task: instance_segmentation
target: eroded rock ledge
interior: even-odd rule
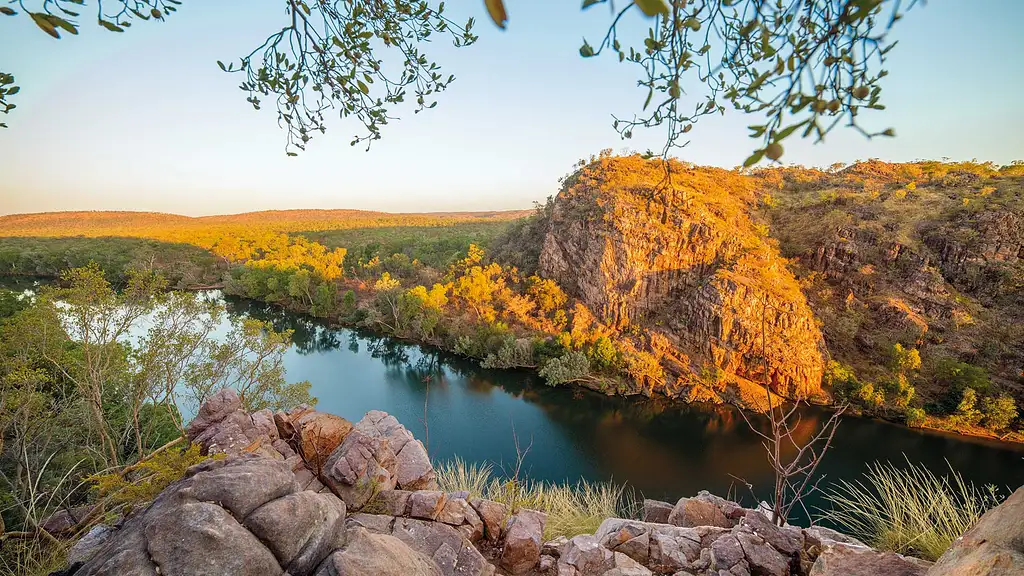
[[[356,424],[303,406],[287,412],[246,414],[234,392],[226,389],[204,404],[188,433],[206,452],[227,454],[190,468],[184,477],[164,490],[147,508],[113,527],[97,527],[73,549],[66,575],[288,575],[293,576],[398,575],[486,576],[496,574],[566,576],[671,574],[675,576],[941,576],[957,574],[1017,574],[1024,566],[1024,529],[1021,524],[1024,488],[989,515],[936,564],[872,549],[851,538],[824,528],[777,527],[763,514],[704,492],[673,504],[646,500],[643,520],[607,518],[595,534],[543,541],[546,514],[531,510],[510,511],[501,503],[438,490],[434,472],[421,443],[393,417],[373,410]]]

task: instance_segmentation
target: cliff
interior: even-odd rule
[[[586,305],[599,320],[623,333],[644,333],[649,341],[668,343],[660,355],[670,377],[654,391],[697,399],[735,396],[756,403],[767,360],[767,375],[773,391],[785,396],[806,398],[821,393],[823,340],[813,315],[785,260],[748,213],[756,197],[755,181],[733,172],[672,162],[670,182],[662,161],[630,157],[597,159],[570,176],[555,199],[539,260],[541,274],[558,282],[568,294]]]

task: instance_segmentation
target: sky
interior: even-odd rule
[[[437,41],[426,52],[457,78],[433,110],[413,115],[411,107],[396,110],[402,119],[388,125],[370,150],[348,146],[359,125],[335,119],[298,157],[287,157],[273,107],[256,113],[246,101],[237,76],[225,75],[215,64],[247,53],[283,23],[285,2],[274,0],[188,0],[164,22],[139,22],[123,35],[103,31],[87,17],[79,35],[53,40],[23,16],[0,17],[0,70],[14,74],[22,90],[12,100],[19,108],[1,119],[11,127],[0,131],[0,214],[65,210],[139,210],[201,215],[290,208],[350,208],[404,212],[527,208],[558,191],[558,181],[579,160],[604,149],[660,149],[665,133],[654,129],[624,142],[612,128],[612,114],[629,115],[641,109],[647,91],[637,88],[634,67],[609,58],[581,59],[577,52],[585,36],[594,44],[610,23],[609,11],[599,6],[581,13],[578,1],[506,0],[510,21],[505,32],[489,22],[481,0],[450,0],[446,6],[456,20],[475,15],[479,43],[461,50]],[[990,160],[1002,165],[1024,157],[1024,37],[1017,29],[1024,16],[1023,0],[930,1],[912,9],[891,34],[901,42],[891,54],[882,93],[887,109],[864,118],[869,129],[895,128],[897,138],[868,140],[853,131],[837,129],[821,144],[789,138],[784,163],[817,166],[874,158],[900,162],[918,159]],[[730,110],[721,118],[704,118],[690,134],[691,142],[675,154],[686,161],[729,168],[740,164],[758,144],[746,136],[757,119]],[[643,35],[641,15],[634,14],[626,29]]]

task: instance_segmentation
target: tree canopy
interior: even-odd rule
[[[581,10],[608,5],[611,22],[602,36],[584,41],[578,52],[583,59],[607,55],[637,67],[638,83],[648,93],[638,112],[614,118],[613,126],[625,139],[640,127],[665,129],[664,155],[687,143],[686,136],[700,118],[734,109],[758,119],[749,127],[757,148],[744,165],[783,156],[783,140],[795,133],[818,141],[842,123],[868,136],[893,136],[893,130],[871,131],[860,125],[865,110],[882,110],[880,80],[886,75],[885,60],[895,43],[887,40],[889,29],[917,0],[638,0],[617,3],[612,0],[582,0]],[[253,50],[231,62],[216,62],[224,72],[242,76],[240,87],[255,110],[272,101],[286,135],[285,153],[293,156],[305,148],[315,133],[325,133],[330,116],[353,119],[361,128],[350,143],[369,146],[382,136],[382,127],[397,118],[395,107],[410,99],[416,113],[437,106],[437,96],[455,80],[423,51],[428,41],[442,36],[460,48],[475,43],[474,18],[458,23],[447,16],[444,3],[433,0],[321,0],[284,0],[283,24]],[[122,32],[140,20],[162,20],[176,12],[180,0],[11,0],[0,14],[30,18],[41,31],[55,38],[77,33],[87,4],[94,5],[98,25],[112,32]],[[646,36],[639,38],[619,31],[622,18],[633,10],[642,13],[649,22]],[[0,73],[0,112],[7,114],[16,107],[11,98],[20,91],[11,73]],[[503,0],[484,0],[487,15],[502,30],[509,19]]]

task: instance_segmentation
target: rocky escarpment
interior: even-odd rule
[[[545,576],[865,576],[1015,575],[1024,569],[1023,488],[960,540],[937,564],[872,549],[854,539],[828,529],[774,525],[765,514],[704,492],[672,503],[645,500],[642,519],[607,518],[595,533],[543,541],[547,517],[542,511],[515,509],[461,492],[446,493],[435,489],[432,467],[409,466],[417,460],[400,455],[420,445],[395,418],[374,410],[353,426],[339,417],[304,408],[273,414],[274,427],[265,426],[265,412],[245,414],[233,392],[222,392],[205,404],[189,432],[205,450],[227,454],[191,467],[183,478],[168,486],[148,507],[114,526],[98,525],[71,550],[67,575],[238,575],[343,576],[372,574],[386,576],[522,575]],[[247,444],[230,441],[240,430],[256,438]],[[301,435],[315,439],[316,450],[304,450]],[[320,450],[330,448],[327,459],[319,459]],[[368,497],[357,487],[371,486]]]
[[[660,391],[673,396],[715,394],[763,380],[767,356],[767,376],[774,391],[787,397],[807,397],[820,393],[823,344],[815,319],[784,260],[747,214],[753,195],[752,181],[732,171],[689,167],[673,161],[670,184],[662,161],[632,157],[599,159],[570,176],[555,201],[540,259],[540,271],[586,305],[602,321],[624,332],[638,331],[663,337],[669,345],[662,362],[677,379],[663,383]],[[694,394],[693,388],[702,386],[704,394]]]
[[[853,367],[862,380],[890,378],[889,361],[894,344],[920,350],[923,378],[913,383],[924,403],[940,401],[948,391],[933,384],[932,377],[946,358],[984,367],[1001,392],[1024,398],[1024,345],[1024,206],[1021,202],[1024,180],[1018,172],[1006,174],[976,163],[969,166],[973,173],[940,163],[891,164],[871,160],[832,172],[807,169],[778,169],[758,173],[763,201],[759,210],[799,279],[813,311],[821,321],[829,353],[836,360]]]

